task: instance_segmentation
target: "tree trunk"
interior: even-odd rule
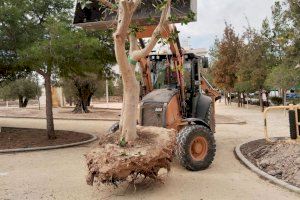
[[[286,90],[284,89],[282,89],[282,93],[283,103],[284,107],[286,104]]]
[[[259,91],[259,100],[262,113],[263,111],[264,113],[264,104],[262,96],[262,92],[263,92],[261,88]]]
[[[224,99],[225,105],[227,105],[228,99],[228,95],[226,91],[224,91]]]
[[[121,120],[122,123],[120,127],[122,127],[121,140],[129,141],[133,141],[137,136],[136,130],[137,110],[138,103],[139,97],[139,86],[135,76],[135,72],[134,70],[135,66],[129,64],[126,53],[125,44],[125,39],[121,38],[115,37],[115,48],[116,58],[119,65],[122,76],[123,86],[123,104]]]
[[[20,96],[18,97],[19,101],[19,108],[23,108],[23,96]]]
[[[269,92],[264,93],[266,94],[266,106],[269,107]]]
[[[28,104],[28,100],[29,102],[28,98],[25,97],[25,99],[23,96],[19,96],[18,100],[19,98],[19,108],[26,108]]]
[[[95,94],[91,93],[88,97],[87,107],[88,106],[92,105],[91,104],[92,96]]]
[[[238,107],[241,107],[242,103],[241,105],[241,96],[240,98],[241,93],[239,91],[238,94]]]
[[[242,96],[242,107],[245,107],[245,100],[246,102],[245,97],[245,93],[243,91]]]
[[[171,3],[171,0],[167,0],[167,2],[162,11],[161,17],[158,25],[153,32],[151,37],[148,43],[144,48],[140,49],[137,44],[137,39],[135,34],[129,34],[129,40],[130,44],[129,57],[127,56],[126,51],[125,44],[128,37],[129,27],[134,12],[140,4],[140,1],[124,0],[119,0],[118,19],[118,23],[116,32],[114,34],[114,39],[116,59],[119,66],[122,77],[123,89],[123,104],[121,120],[120,119],[121,135],[120,140],[123,142],[129,142],[134,140],[137,136],[137,132],[136,126],[138,113],[137,112],[140,91],[139,84],[135,76],[135,67],[137,62],[149,55],[155,46],[163,29],[166,24]]]
[[[47,128],[47,134],[49,139],[56,139],[56,137],[54,129],[53,113],[52,108],[52,99],[51,82],[51,75],[47,73],[44,77],[45,81],[45,85],[46,101],[46,110]]]
[[[75,107],[73,111],[75,113],[88,113],[90,112],[88,108],[88,99],[78,99],[78,100]]]

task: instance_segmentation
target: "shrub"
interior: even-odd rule
[[[283,101],[282,97],[278,97],[274,96],[276,97],[271,97],[270,99],[273,104],[279,106],[277,105],[281,105],[283,102]]]

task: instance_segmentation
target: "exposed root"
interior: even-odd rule
[[[105,138],[98,148],[93,150],[88,154],[86,156],[89,173],[86,180],[89,185],[93,185],[94,182],[117,185],[121,182],[129,179],[133,182],[140,177],[156,179],[161,168],[166,168],[169,172],[174,150],[176,144],[175,131],[156,127],[137,127],[138,133],[138,138],[128,147],[121,147],[118,145],[119,133],[116,133]]]

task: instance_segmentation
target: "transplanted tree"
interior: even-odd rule
[[[136,76],[135,70],[137,62],[141,61],[149,55],[155,46],[162,37],[164,28],[169,29],[168,25],[173,17],[170,15],[171,5],[171,0],[163,0],[153,1],[151,4],[144,1],[148,8],[152,6],[160,13],[160,17],[156,22],[156,27],[152,25],[153,29],[149,29],[152,34],[147,44],[138,46],[138,41],[137,34],[140,30],[140,26],[133,21],[133,16],[135,12],[144,6],[141,0],[121,0],[117,1],[99,0],[100,4],[114,12],[117,11],[116,30],[114,34],[113,33],[116,59],[121,73],[123,86],[123,103],[121,117],[119,124],[119,145],[112,144],[105,143],[100,147],[87,155],[87,160],[89,171],[87,178],[88,184],[93,184],[95,176],[100,181],[104,183],[112,183],[126,179],[130,175],[142,175],[154,178],[156,177],[160,168],[169,168],[169,162],[172,155],[172,149],[175,145],[175,135],[172,131],[157,127],[145,127],[137,128],[138,110],[138,106],[140,94],[140,86]],[[171,32],[170,37],[165,39],[170,41],[178,37],[171,37],[177,35],[177,31]],[[152,16],[147,16],[148,13],[143,12],[142,18],[147,18],[152,21]],[[150,141],[147,136],[153,134],[154,134]],[[90,1],[84,1],[82,0],[78,2],[82,2],[91,3]],[[92,3],[98,4],[97,0]],[[138,141],[142,141],[142,146]],[[138,14],[134,17],[140,17]],[[104,163],[105,160],[111,160]],[[133,164],[138,162],[139,165]],[[156,134],[159,130],[160,134]]]
[[[35,81],[29,78],[25,79],[18,79],[11,82],[6,82],[5,86],[2,88],[0,88],[0,97],[6,100],[10,99],[11,100],[19,99],[19,107],[22,108],[27,107],[28,101],[37,97],[41,96],[41,89]]]
[[[158,1],[156,5],[152,5],[161,11],[161,16],[158,24],[145,48],[140,49],[137,42],[136,33],[139,29],[137,25],[132,23],[132,18],[134,13],[141,4],[142,0],[121,0],[114,3],[107,0],[101,0],[98,2],[113,12],[117,12],[117,25],[115,33],[113,34],[116,59],[122,75],[123,85],[123,106],[120,123],[121,136],[119,140],[125,143],[133,141],[137,138],[136,119],[137,121],[137,110],[139,99],[139,93],[140,87],[135,75],[135,67],[137,62],[149,55],[161,37],[161,33],[164,27],[167,23],[170,15],[171,0],[166,0]],[[81,5],[82,7],[89,6],[93,1],[80,0]],[[129,38],[130,47],[129,47],[128,52],[126,48],[127,39]],[[151,20],[151,16],[147,16],[150,20]]]

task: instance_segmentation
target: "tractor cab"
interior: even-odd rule
[[[181,97],[184,103],[183,104],[184,108],[181,108],[181,111],[185,111],[185,113],[182,113],[184,117],[193,117],[193,100],[194,102],[196,97],[201,95],[206,92],[202,90],[201,83],[201,68],[208,68],[208,59],[203,55],[199,56],[194,53],[188,52],[183,55],[183,66],[176,66],[172,54],[152,54],[149,56],[150,64],[151,79],[153,87],[153,89],[171,89],[180,90],[184,87],[184,97]],[[183,84],[183,87],[180,87],[180,84]]]

